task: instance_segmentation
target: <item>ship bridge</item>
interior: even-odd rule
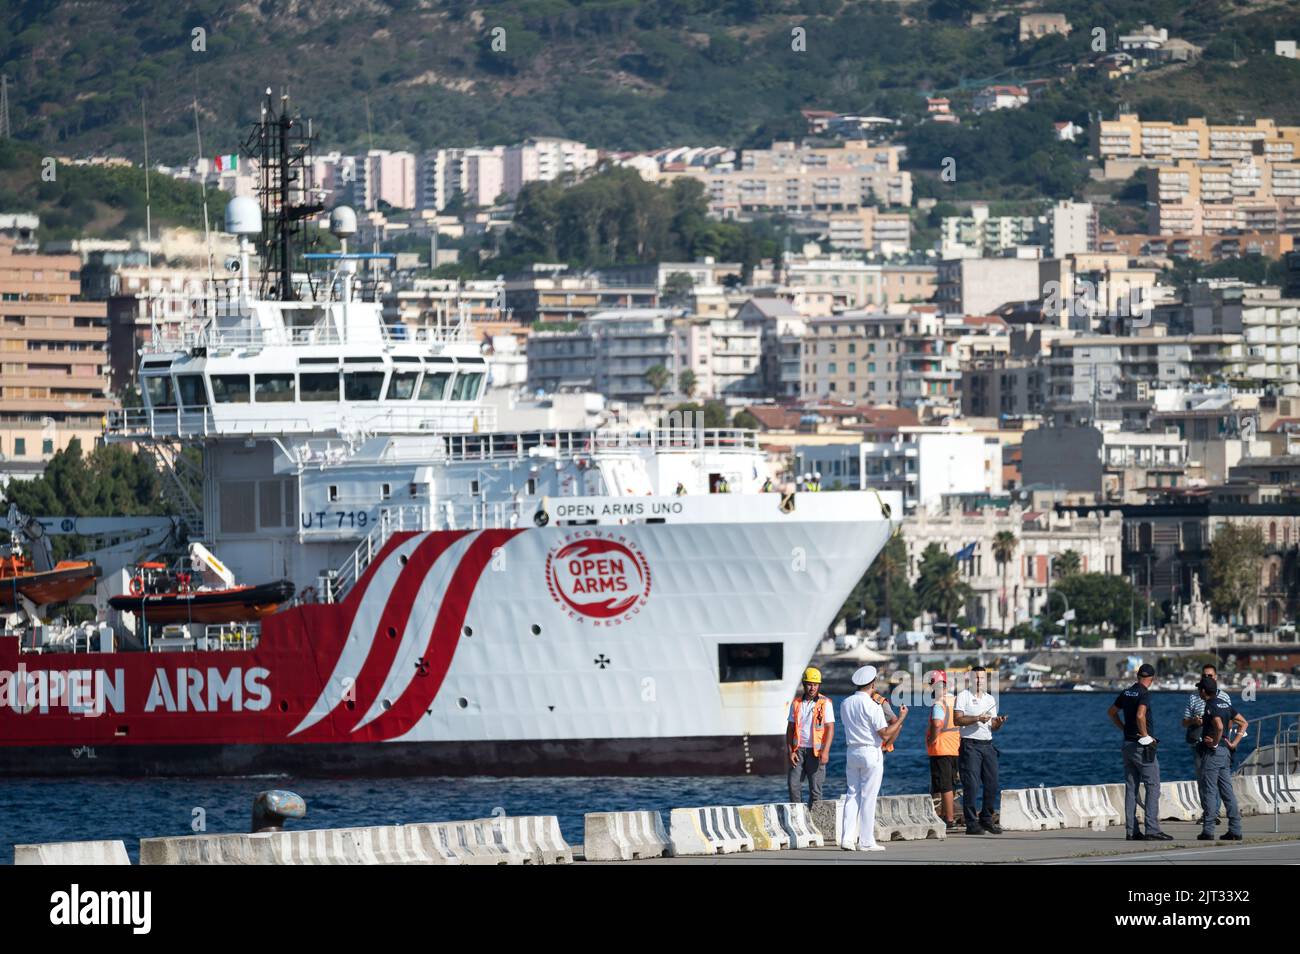
[[[461,317],[417,330],[384,322],[380,302],[352,296],[347,277],[319,283],[298,301],[249,300],[237,283],[197,299],[194,318],[178,325],[156,326],[138,364],[143,406],[111,412],[106,423],[107,439],[138,442],[151,440],[295,436],[475,432],[495,429],[495,409],[481,400],[488,384],[488,367]]]

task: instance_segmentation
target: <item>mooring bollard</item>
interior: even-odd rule
[[[283,790],[270,790],[259,793],[254,799],[251,826],[251,833],[282,831],[284,820],[291,818],[303,818],[306,814],[305,800],[295,793]]]

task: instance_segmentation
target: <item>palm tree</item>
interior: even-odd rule
[[[1065,551],[1057,556],[1054,563],[1055,578],[1064,579],[1079,573],[1081,569],[1081,557],[1077,552],[1071,549]]]
[[[681,391],[688,398],[692,398],[698,386],[698,375],[691,369],[686,369],[679,374],[678,379],[678,384]]]
[[[664,365],[657,364],[647,369],[643,377],[655,393],[656,402],[658,402],[661,393],[671,380],[671,373]]]
[[[935,544],[929,544],[923,553],[918,582],[917,591],[925,610],[943,616],[944,622],[953,622],[961,609],[966,605],[972,594],[971,587],[962,580],[959,562]]]
[[[1010,531],[1004,530],[998,532],[995,536],[992,549],[995,560],[1001,568],[1002,586],[1000,601],[1000,612],[1002,632],[1004,636],[1007,631],[1007,566],[1014,556],[1018,541],[1014,533]]]

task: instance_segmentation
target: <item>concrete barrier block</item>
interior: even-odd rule
[[[1234,778],[1234,786],[1241,815],[1274,814],[1276,805],[1277,814],[1293,813],[1300,809],[1300,784],[1296,778],[1281,777],[1276,780],[1272,774],[1262,775],[1242,775]]]
[[[1056,802],[1051,789],[1034,788],[1006,790],[1002,792],[1000,827],[1013,831],[1036,831],[1061,829],[1066,826],[1066,817]]]
[[[635,860],[662,856],[669,851],[671,845],[658,811],[588,813],[584,817],[584,856],[587,861]]]
[[[841,840],[843,829],[843,808],[845,799],[842,795],[839,799],[831,800],[821,800],[813,803],[809,810],[812,821],[818,831],[823,837],[826,843],[838,845]]]
[[[789,845],[793,848],[823,847],[826,842],[823,831],[815,822],[814,816],[807,805],[800,803],[778,803],[773,806],[780,826],[789,838]],[[829,805],[831,818],[830,825],[832,831],[837,832],[834,807],[836,802],[818,802],[817,805]]]
[[[1122,825],[1124,821],[1122,810],[1117,811],[1111,801],[1105,785],[1056,787],[1052,790],[1056,803],[1066,818],[1066,828],[1090,828],[1096,830],[1103,830],[1112,825]]]
[[[65,842],[14,845],[14,865],[127,865],[131,864],[123,841],[103,840],[99,841]]]
[[[491,826],[495,837],[512,852],[521,855],[528,864],[557,864],[573,862],[573,850],[564,840],[560,830],[557,816],[501,816],[477,820],[476,824]]]
[[[494,819],[482,821],[462,821],[435,823],[446,832],[446,842],[452,854],[460,859],[461,863],[511,865],[530,863],[531,858],[522,851],[511,847],[506,842],[502,830],[497,827]]]
[[[929,795],[903,795],[901,796],[888,796],[878,799],[878,803],[887,798],[896,805],[895,812],[905,820],[916,839],[944,839],[948,836],[946,826],[935,810],[933,801]]]
[[[671,833],[670,838],[674,854],[704,854],[731,853],[754,850],[754,841],[744,830],[736,806],[710,806],[706,807],[672,810],[670,818]]]
[[[1193,780],[1180,780],[1161,783],[1161,793],[1160,812],[1162,820],[1172,820],[1197,822],[1202,818],[1203,812],[1199,791],[1199,783]]]
[[[327,829],[246,834],[234,833],[141,839],[141,864],[196,865],[359,864],[451,864],[457,862],[450,853],[439,849],[422,836],[420,825],[406,826],[375,826],[344,829]]]
[[[744,831],[753,840],[753,850],[760,851],[779,850],[789,846],[790,838],[776,821],[775,806],[763,805],[738,806],[738,816]]]
[[[896,840],[925,840],[925,827],[910,818],[901,799],[897,797],[878,797],[876,802],[874,834],[876,842]]]

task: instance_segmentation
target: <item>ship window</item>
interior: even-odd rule
[[[328,490],[328,496],[329,502],[337,502],[339,499],[339,489],[337,485],[329,485]]]
[[[470,373],[460,372],[457,378],[451,400],[462,401],[476,400],[480,383],[483,377],[482,372]]]
[[[247,403],[251,400],[249,377],[245,375],[235,374],[211,375],[212,390],[215,403]]]
[[[783,674],[783,648],[781,643],[759,643],[755,644],[722,644],[718,645],[719,683],[751,681],[781,681]]]
[[[339,375],[333,372],[329,373],[303,373],[299,375],[300,401],[339,401]]]
[[[165,375],[145,375],[144,380],[150,405],[154,410],[165,409],[175,408],[175,401],[171,378]]]
[[[418,372],[395,371],[391,376],[385,398],[387,400],[409,400],[414,396],[419,376]]]
[[[343,360],[345,364],[351,363],[355,364],[359,363],[372,364],[383,364],[383,358],[376,356],[372,357],[344,357]]]
[[[391,497],[391,483],[381,483],[380,500],[389,500]]]
[[[380,371],[368,371],[364,372],[347,372],[344,376],[344,390],[346,401],[378,401],[383,390],[384,372]]]
[[[208,402],[202,374],[186,374],[177,376],[178,389],[183,407],[206,407]]]
[[[431,372],[425,374],[419,390],[419,400],[426,401],[435,401],[444,400],[448,381],[451,375],[445,372]]]
[[[295,400],[295,393],[294,376],[290,374],[256,374],[255,379],[255,399],[257,403],[268,403],[291,402]]]
[[[526,485],[526,495],[531,496],[536,495],[536,478],[528,478]]]

